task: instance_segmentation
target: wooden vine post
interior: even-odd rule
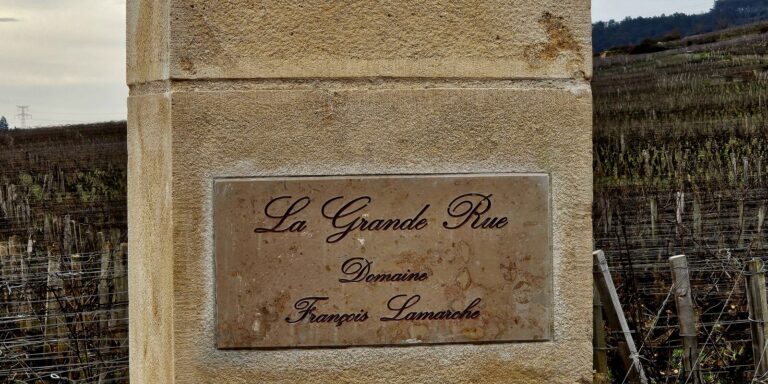
[[[32,292],[28,284],[30,276],[29,263],[29,259],[24,256],[19,240],[17,236],[10,236],[8,243],[9,251],[13,266],[18,269],[18,274],[21,278],[14,277],[15,283],[20,285],[14,298],[17,303],[14,309],[21,316],[18,316],[18,325],[21,331],[25,334],[31,330],[33,326],[32,320],[34,315],[33,309],[31,303]]]
[[[64,283],[61,277],[61,255],[57,247],[48,247],[47,254],[48,258],[47,277],[47,284],[44,325],[44,337],[46,341],[45,348],[46,352],[56,353],[57,357],[61,357],[67,347],[67,335],[66,320],[62,312],[61,305],[59,301],[64,295]]]
[[[750,322],[752,341],[752,348],[755,367],[754,378],[763,378],[768,372],[768,358],[766,348],[766,336],[768,333],[768,307],[766,293],[766,281],[763,260],[754,258],[747,263],[749,273],[746,274],[746,283]],[[764,382],[756,380],[755,382]]]
[[[128,302],[128,281],[126,268],[127,250],[127,243],[122,243],[118,249],[112,254],[113,258],[112,262],[113,268],[113,278],[114,291],[112,304],[118,304],[116,309],[113,309],[110,314],[109,328],[113,335],[117,334],[121,331],[127,331],[125,328],[128,316],[126,303]]]
[[[686,382],[697,384],[703,383],[698,365],[698,353],[696,319],[692,296],[687,259],[685,255],[678,255],[669,258],[672,270],[674,289],[674,294],[679,324],[679,333],[682,339],[683,345],[683,374]]]
[[[639,354],[633,339],[616,291],[605,256],[603,251],[595,251],[593,254],[595,287],[597,288],[598,294],[607,318],[610,328],[619,331],[623,337],[620,343],[620,350],[624,363],[629,381],[634,383],[647,384],[648,381],[639,358]]]
[[[604,325],[603,308],[597,288],[593,288],[593,368],[595,371],[595,383],[608,382],[608,364],[607,357],[606,334]]]
[[[98,318],[99,319],[100,347],[102,353],[106,352],[107,344],[106,340],[109,336],[108,327],[109,309],[109,293],[111,250],[111,246],[101,231],[97,235],[100,252],[100,268],[98,288],[99,305]]]
[[[8,248],[8,242],[0,242],[0,275],[6,284],[10,284],[10,280],[12,276],[12,265]],[[11,298],[11,294],[8,289],[1,289],[0,295],[2,295],[3,305],[3,311],[2,316],[7,318],[12,312],[10,306]]]

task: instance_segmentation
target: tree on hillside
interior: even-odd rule
[[[682,13],[652,17],[640,17],[634,18],[628,17],[621,21],[596,22],[593,26],[593,48],[596,53],[614,47],[639,44],[647,39],[660,39],[676,30],[681,36],[687,36],[719,30],[729,27],[747,24],[754,22],[768,20],[768,0],[716,0],[712,9],[708,13],[686,15]]]
[[[7,131],[9,128],[9,126],[5,116],[0,116],[0,131]]]

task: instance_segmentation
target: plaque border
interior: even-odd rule
[[[218,351],[274,351],[297,350],[342,349],[355,348],[393,348],[434,347],[456,345],[473,345],[478,346],[492,344],[511,344],[552,343],[557,341],[555,333],[555,293],[554,289],[555,277],[553,209],[553,180],[550,172],[498,171],[496,172],[396,173],[304,174],[264,175],[242,176],[211,176],[209,185],[208,204],[210,215],[209,235],[211,240],[210,247],[213,296],[213,337],[214,349]],[[218,337],[218,292],[216,260],[215,215],[214,203],[215,183],[222,181],[233,181],[278,180],[284,179],[297,180],[315,180],[365,178],[375,179],[386,178],[432,178],[455,177],[504,177],[506,176],[546,176],[547,182],[547,228],[549,269],[551,275],[547,288],[550,301],[548,325],[550,337],[541,339],[521,340],[452,341],[448,342],[423,342],[392,344],[319,345],[220,347]]]

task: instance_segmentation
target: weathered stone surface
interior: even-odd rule
[[[320,383],[366,380],[381,383],[445,381],[455,383],[487,382],[570,383],[591,378],[591,155],[591,96],[587,85],[562,88],[458,89],[343,89],[183,92],[148,97],[147,103],[173,102],[170,124],[132,133],[130,152],[140,153],[139,132],[145,145],[160,143],[171,146],[172,167],[151,157],[142,163],[142,175],[136,169],[129,180],[131,246],[143,250],[130,259],[131,319],[131,338],[132,380],[141,383],[238,383],[256,377],[265,382]],[[550,174],[552,189],[554,332],[553,342],[426,346],[407,348],[356,348],[345,350],[220,351],[215,348],[215,303],[212,222],[212,180],[217,177],[429,173],[464,173],[468,172],[541,172]],[[152,121],[138,120],[141,113],[153,114],[153,107],[133,102],[130,106],[135,124],[152,126]],[[174,228],[163,242],[150,233]],[[173,170],[171,185],[161,171]],[[157,305],[140,297],[154,295]],[[167,274],[168,263],[173,263],[173,274]]]
[[[471,372],[490,363],[487,382],[532,382],[571,383],[591,375],[591,174],[591,94],[587,86],[566,88],[450,89],[342,89],[181,92],[173,94],[173,255],[155,256],[174,261],[174,362],[177,382],[236,382],[257,376],[268,382],[342,382],[366,378],[382,384],[406,379],[418,382],[442,381],[468,383],[483,376]],[[213,180],[220,177],[464,173],[469,172],[533,172],[550,174],[552,199],[554,311],[554,342],[471,345],[450,345],[401,348],[358,348],[348,350],[217,351],[215,339],[215,292],[212,208]],[[353,370],[349,364],[370,369]],[[400,377],[387,371],[396,367]],[[437,365],[445,371],[434,372]]]
[[[219,179],[214,182],[213,208],[215,249],[217,347],[222,348],[334,346],[503,341],[537,341],[551,339],[552,326],[550,217],[549,177],[545,174],[490,174],[474,175],[367,176]]]
[[[473,1],[465,2],[434,0],[416,2],[408,1],[271,1],[257,2],[250,0],[207,1],[201,0],[167,0],[171,2],[171,76],[175,78],[250,78],[394,76],[403,77],[479,77],[512,78],[520,77],[581,78],[591,75],[590,2],[585,0],[553,0]]]
[[[159,80],[165,80],[169,78],[169,57],[170,23],[168,18],[169,8],[169,0],[129,0],[127,4],[127,83],[130,85]]]
[[[571,383],[591,381],[591,96],[590,91],[589,0],[458,2],[285,2],[166,0],[129,0],[128,82],[132,85],[129,119],[129,213],[131,329],[131,381],[138,383],[321,383],[340,382],[403,383],[424,382],[469,383]],[[548,174],[551,182],[553,323],[551,342],[464,344],[380,348],[248,350],[229,351],[216,349],[215,266],[213,235],[213,179],[236,177],[527,172]]]
[[[128,123],[128,237],[131,254],[128,265],[129,285],[129,317],[131,324],[129,337],[131,381],[141,383],[173,383],[173,330],[171,321],[173,308],[173,275],[172,252],[174,245],[172,234],[172,200],[170,187],[172,174],[171,99],[165,95],[131,96],[128,105],[129,114]]]

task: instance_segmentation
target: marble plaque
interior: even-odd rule
[[[546,174],[480,174],[474,175],[361,176],[215,179],[213,194],[213,227],[215,256],[217,348],[221,349],[359,346],[551,340],[553,324],[550,182]]]

